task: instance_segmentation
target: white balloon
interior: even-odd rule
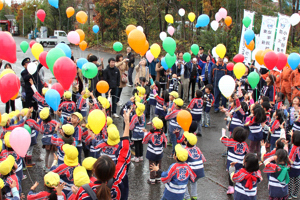
[[[182,8],[180,8],[178,12],[181,17],[185,15],[185,10]]]
[[[35,63],[31,62],[32,63],[29,63],[27,67],[27,72],[28,70],[29,74],[33,75],[37,70],[37,65]]]
[[[297,13],[293,13],[295,14],[292,14],[289,20],[290,24],[293,26],[297,25],[300,21],[300,15]]]
[[[215,58],[219,57],[216,52],[216,48],[215,46],[212,50],[212,54],[214,58]]]
[[[167,37],[167,33],[165,32],[161,32],[159,36],[162,41],[165,41],[163,40]]]
[[[210,24],[212,29],[215,31],[218,29],[219,25],[219,23],[215,20],[213,20]]]
[[[142,32],[144,32],[144,30],[142,26],[137,26],[137,29],[141,31]]]
[[[224,75],[224,77],[223,75],[219,81],[218,85],[219,89],[224,97],[229,98],[233,93],[235,89],[235,83],[234,79],[230,76],[228,75]]]

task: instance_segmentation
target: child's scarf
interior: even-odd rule
[[[290,169],[291,168],[287,167],[287,165],[278,165],[281,169],[279,176],[276,178],[281,182],[283,182],[285,179],[285,183],[288,184],[290,180],[289,173]]]

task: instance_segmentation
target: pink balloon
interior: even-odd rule
[[[51,88],[52,89],[56,90],[60,95],[60,97],[62,97],[64,93],[64,89],[60,83],[56,83],[52,85]]]
[[[37,17],[43,22],[44,22],[46,15],[45,11],[43,9],[39,9],[37,12]]]
[[[172,36],[174,34],[175,30],[173,26],[168,26],[167,32]]]
[[[215,14],[215,18],[218,23],[222,18],[218,12]]]
[[[11,35],[4,32],[0,31],[0,59],[5,60],[11,63],[15,63],[17,61],[16,52],[16,45],[15,41]]]
[[[53,72],[55,77],[65,90],[69,90],[69,89],[75,78],[77,73],[77,70],[76,65],[70,58],[66,57],[61,57],[54,63]]]
[[[278,59],[276,66],[278,70],[282,70],[284,67],[285,65],[286,67],[287,61],[287,56],[283,53],[277,53]]]
[[[150,64],[153,60],[154,58],[154,57],[150,51],[149,49],[146,53],[146,58]]]
[[[11,73],[9,74],[7,74],[0,79],[0,86],[2,90],[1,91],[1,101],[4,103],[8,102],[8,101],[18,93],[20,88],[20,81],[16,74]]]
[[[25,128],[21,127],[16,127],[11,133],[9,140],[9,142],[14,151],[21,157],[25,157],[25,155],[26,155],[31,143],[31,137],[29,133]]]
[[[220,8],[218,12],[220,16],[220,17],[225,19],[227,16],[227,10],[226,9],[222,7],[223,8]]]
[[[75,31],[70,31],[67,36],[68,41],[71,43],[76,45],[80,43],[80,38],[79,34]]]
[[[33,40],[32,41],[31,40],[29,44],[30,48],[32,48],[32,46],[37,42]]]
[[[46,51],[45,51],[41,53],[39,57],[39,60],[42,65],[48,69],[50,68],[48,67],[46,61],[46,57],[48,52]]]

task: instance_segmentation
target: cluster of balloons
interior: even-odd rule
[[[136,26],[132,25],[128,25],[126,28],[126,33],[128,37],[128,43],[131,48],[138,54],[142,56],[144,56],[148,50],[149,48],[149,44],[147,40],[145,35],[142,30],[140,26],[139,29]]]
[[[215,20],[212,21],[210,25],[211,25],[211,28],[215,31],[217,30],[219,26],[219,22],[223,19],[224,19],[224,23],[228,26],[230,26],[232,23],[232,18],[229,16],[227,16],[227,10],[224,8],[220,8],[218,12],[215,15]]]
[[[298,54],[294,53],[290,54],[289,56],[283,53],[276,53],[272,50],[268,49],[264,50],[255,50],[253,51],[254,57],[258,64],[263,65],[269,69],[270,70],[274,69],[274,67],[277,67],[278,70],[282,70],[284,67],[285,66],[289,65],[293,70],[297,68],[300,62],[300,57]]]

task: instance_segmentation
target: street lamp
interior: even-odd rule
[[[24,35],[24,11],[21,7],[20,9],[23,13],[23,37]]]
[[[35,13],[35,22],[36,26],[35,26],[37,29],[37,5],[32,5],[36,8]]]

